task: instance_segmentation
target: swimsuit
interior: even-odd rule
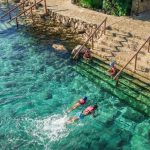
[[[80,99],[79,102],[82,106],[83,105],[87,102],[83,99]]]
[[[84,117],[85,116],[81,113],[83,112],[78,112],[75,116],[79,119],[83,119]]]
[[[92,113],[94,111],[94,107],[92,106],[90,106],[86,108],[85,111],[89,111],[87,112]]]

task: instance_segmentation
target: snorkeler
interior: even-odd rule
[[[80,119],[82,119],[86,116],[92,114],[93,114],[93,117],[95,117],[95,111],[97,108],[98,107],[96,103],[94,106],[89,106],[83,111],[76,114],[77,115],[72,117],[67,121],[67,125],[68,124],[72,123]]]
[[[84,105],[85,104],[87,100],[87,96],[83,97],[85,98],[80,99],[71,107],[67,110],[68,113],[75,109],[81,105]]]

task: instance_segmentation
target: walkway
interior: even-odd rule
[[[136,20],[135,18],[125,17],[119,17],[107,15],[102,13],[87,9],[79,7],[75,5],[71,4],[71,0],[47,0],[47,5],[49,9],[51,9],[56,12],[66,16],[82,20],[86,22],[97,24],[100,24],[103,19],[107,16],[108,18],[108,25],[110,25],[114,28],[124,31],[129,32],[133,35],[139,36],[144,39],[147,39],[150,33],[150,18],[146,18],[149,19],[145,21],[141,21],[146,19],[139,17],[139,18],[143,20]]]

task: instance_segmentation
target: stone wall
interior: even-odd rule
[[[70,18],[66,16],[61,15],[50,10],[48,10],[49,15],[47,19],[49,19],[49,20],[64,26],[64,27],[71,28],[72,33],[82,34],[83,35],[85,40],[88,38],[91,33],[93,33],[98,26],[97,24],[91,24],[78,19],[72,18]],[[99,39],[100,35],[101,35],[101,31],[97,31],[97,34],[95,36],[96,39]]]
[[[150,10],[150,0],[132,0],[132,13],[137,14],[145,11]]]

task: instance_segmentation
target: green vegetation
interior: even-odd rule
[[[129,15],[130,14],[131,4],[132,1],[130,0],[103,0],[103,9],[108,13],[112,15],[121,16]]]
[[[103,0],[80,0],[80,2],[81,6],[89,8],[94,8],[101,9],[102,8]]]
[[[79,2],[82,7],[90,8],[101,9],[105,11],[107,13],[112,15],[121,16],[129,15],[130,13],[131,8],[132,4],[132,0],[80,0]]]

